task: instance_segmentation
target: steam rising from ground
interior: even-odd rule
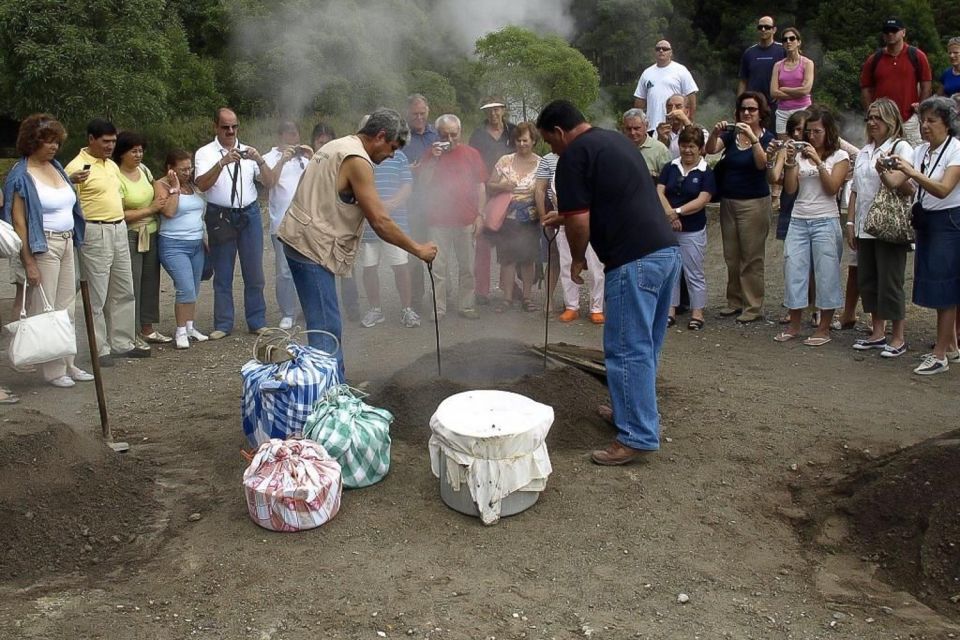
[[[294,113],[306,110],[347,111],[383,104],[399,105],[399,101],[408,91],[407,80],[417,58],[434,57],[448,62],[472,54],[478,37],[509,25],[523,26],[539,33],[553,32],[569,38],[575,26],[568,10],[570,0],[487,0],[481,3],[474,0],[373,0],[369,1],[333,0],[280,0],[259,16],[246,13],[235,19],[233,43],[238,81],[259,99],[258,110],[268,110],[275,105],[281,112]]]

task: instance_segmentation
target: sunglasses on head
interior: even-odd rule
[[[756,30],[762,30],[766,31],[767,30],[771,30],[775,28],[773,25],[758,24],[756,28],[758,29]]]
[[[784,41],[787,42],[799,41],[798,37],[794,35],[788,35],[783,38]]]
[[[656,46],[658,47],[655,47],[655,51],[660,52],[666,52],[671,51],[671,47]]]

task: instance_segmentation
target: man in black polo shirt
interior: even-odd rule
[[[604,347],[613,421],[619,433],[616,440],[606,449],[592,452],[592,461],[606,466],[628,463],[646,452],[659,450],[659,420],[655,387],[658,358],[666,331],[672,288],[680,270],[680,257],[669,220],[661,205],[644,160],[631,143],[619,133],[591,127],[577,108],[567,101],[557,100],[544,107],[536,123],[544,139],[560,157],[555,176],[558,201],[572,255],[571,278],[582,284],[581,272],[586,268],[585,251],[589,241],[604,265],[606,320],[604,327]]]

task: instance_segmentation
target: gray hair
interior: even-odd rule
[[[408,125],[402,116],[396,110],[385,108],[378,108],[369,115],[369,117],[357,133],[373,138],[383,131],[388,142],[399,142],[401,146],[405,145],[409,138],[410,130]]]
[[[622,119],[625,120],[632,118],[637,118],[644,122],[648,122],[648,120],[644,110],[637,108],[632,108],[623,113]]]
[[[407,98],[407,105],[409,106],[413,104],[414,102],[421,101],[429,108],[429,103],[427,99],[423,94],[417,93],[412,93]]]
[[[953,99],[941,96],[933,96],[921,102],[917,111],[922,118],[926,113],[931,112],[943,122],[946,126],[948,131],[948,135],[953,137],[957,136],[960,131],[960,121],[958,121],[958,109],[957,104]]]
[[[949,48],[951,46],[960,46],[960,36],[954,36],[956,37],[951,37],[948,41],[945,48]]]
[[[443,114],[436,119],[434,126],[438,129],[440,129],[442,125],[451,124],[456,126],[458,131],[462,131],[462,127],[460,119],[456,115],[452,114]]]

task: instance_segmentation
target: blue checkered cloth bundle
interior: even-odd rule
[[[250,445],[255,448],[273,438],[284,439],[301,436],[306,422],[318,401],[324,398],[327,390],[340,384],[335,357],[313,347],[292,343],[287,347],[293,359],[278,363],[264,363],[256,359],[250,359],[241,369],[243,388],[241,404],[243,430]]]

